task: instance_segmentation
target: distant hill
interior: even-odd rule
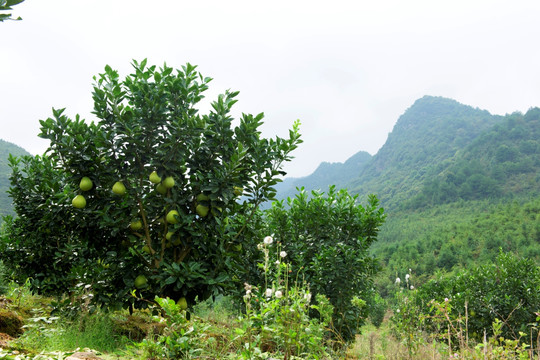
[[[14,214],[12,209],[11,200],[8,196],[7,191],[10,185],[9,181],[9,177],[11,173],[11,169],[8,164],[9,153],[15,156],[30,155],[27,151],[20,147],[14,144],[5,141],[0,139],[0,217],[10,214]]]
[[[366,195],[372,193],[376,194],[385,208],[390,209],[395,209],[420,192],[424,185],[425,181],[433,175],[432,169],[445,163],[484,132],[500,121],[500,117],[493,116],[489,112],[461,104],[454,100],[440,97],[424,96],[413,104],[398,120],[384,145],[366,166],[360,176],[351,179],[346,186],[351,192]]]
[[[297,192],[296,188],[304,187],[306,191],[319,190],[326,191],[329,185],[335,185],[338,187],[344,187],[351,179],[360,175],[365,165],[371,160],[372,156],[368,153],[364,151],[360,151],[351,157],[344,163],[334,163],[322,162],[319,166],[312,174],[306,177],[296,178],[286,178],[283,182],[279,183],[275,186],[278,193],[278,199],[284,199],[288,197],[293,197]]]
[[[421,192],[404,205],[410,208],[415,208],[464,200],[472,200],[489,198],[514,197],[526,196],[533,197],[540,195],[540,108],[532,108],[526,114],[516,113],[501,118],[496,125],[483,132],[477,138],[446,161],[430,169],[430,177],[425,182]]]
[[[382,148],[372,157],[366,156],[354,172],[338,174],[339,165],[323,163],[312,175],[299,179],[285,179],[286,190],[278,191],[278,199],[291,195],[291,187],[302,185],[308,189],[319,188],[324,189],[333,184],[363,198],[372,193],[378,196],[388,216],[377,241],[370,250],[379,258],[385,270],[378,282],[379,291],[391,291],[396,274],[403,276],[411,269],[420,283],[439,270],[446,271],[493,261],[500,250],[533,259],[540,264],[540,108],[532,108],[524,114],[518,113],[500,116],[441,97],[425,96],[417,101],[400,117]]]

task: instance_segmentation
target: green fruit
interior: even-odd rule
[[[126,189],[122,182],[119,181],[114,184],[112,189],[113,193],[117,194],[118,195],[124,195],[126,191]]]
[[[243,188],[241,187],[234,186],[234,194],[237,196],[239,196],[243,194]]]
[[[149,246],[148,245],[144,245],[142,249],[143,251],[144,252],[148,254],[151,254],[151,250]]]
[[[171,239],[174,234],[174,232],[169,231],[168,233],[167,231],[166,238],[167,240],[171,240]]]
[[[165,187],[165,188],[169,189],[173,187],[175,184],[174,178],[170,176],[169,176],[165,178],[162,183]]]
[[[134,282],[135,287],[139,289],[147,285],[147,280],[145,276],[143,275],[138,275]]]
[[[167,194],[167,189],[164,185],[160,183],[160,184],[157,185],[156,189],[160,194],[165,195]]]
[[[211,214],[214,216],[219,216],[221,213],[222,212],[222,208],[220,207],[212,207],[211,210]]]
[[[202,217],[206,217],[208,215],[209,209],[207,206],[202,205],[198,204],[200,205],[197,205],[196,210],[197,214]]]
[[[179,299],[177,304],[182,310],[186,310],[188,307],[187,301],[185,297],[183,297]]]
[[[178,223],[178,219],[175,217],[180,215],[179,214],[178,211],[174,210],[170,210],[166,216],[167,223],[174,224]]]
[[[81,195],[77,195],[72,201],[72,205],[76,208],[84,208],[86,205],[86,199]]]
[[[197,196],[196,198],[197,202],[207,201],[210,200],[209,196],[203,193],[202,193],[198,195]]]
[[[161,177],[156,173],[158,172],[154,171],[150,174],[149,179],[152,183],[157,184],[161,182]]]
[[[86,177],[83,177],[80,182],[80,189],[83,191],[87,191],[93,188],[93,184],[90,178]]]
[[[135,220],[137,221],[132,221],[130,225],[130,228],[135,231],[142,229],[143,225],[141,221],[139,220]]]

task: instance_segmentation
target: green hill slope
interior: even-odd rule
[[[363,164],[360,172],[336,184],[364,197],[373,192],[378,196],[388,215],[386,223],[382,226],[379,238],[372,248],[373,254],[380,258],[385,270],[379,288],[390,288],[397,273],[402,276],[411,269],[420,283],[438,271],[446,271],[493,261],[501,249],[540,262],[540,109],[532,108],[526,114],[516,113],[504,116],[494,116],[485,111],[461,104],[453,100],[437,97],[425,96],[414,103],[399,119],[381,150]],[[321,177],[314,174],[303,179],[302,185],[309,189],[321,185]],[[317,172],[324,172],[328,165],[322,163]]]
[[[494,261],[500,250],[513,253],[525,258],[530,258],[540,264],[540,196],[531,199],[497,200],[478,200],[462,201],[433,207],[418,211],[401,211],[390,213],[382,229],[378,240],[372,247],[372,254],[376,256],[385,270],[381,278],[379,288],[391,290],[396,275],[403,277],[411,269],[415,279],[414,284],[418,286],[438,271],[451,271],[457,268],[462,268]]]
[[[9,177],[11,173],[11,169],[8,164],[9,153],[15,156],[30,155],[27,151],[16,145],[5,141],[0,139],[0,217],[7,215],[13,215],[14,213],[12,209],[11,200],[7,193],[10,184],[9,181]]]
[[[367,163],[371,160],[372,156],[368,153],[364,151],[360,151],[343,163],[334,163],[322,162],[319,166],[312,174],[306,177],[298,178],[288,178],[275,186],[278,193],[277,199],[285,199],[288,197],[293,197],[297,192],[296,188],[304,187],[308,193],[314,190],[319,190],[326,191],[330,185],[335,185],[339,188],[345,187],[350,180],[359,176]]]
[[[483,132],[497,123],[500,118],[490,114],[486,111],[473,108],[459,103],[453,100],[440,97],[425,96],[414,103],[398,120],[393,130],[389,135],[385,144],[367,165],[360,176],[351,180],[347,186],[352,192],[364,195],[376,193],[385,208],[393,210],[420,192],[426,179],[430,176],[430,169],[444,163],[476,138]]]
[[[508,115],[494,126],[484,132],[469,145],[456,153],[454,157],[428,170],[432,175],[424,184],[422,191],[407,203],[405,207],[414,208],[464,200],[523,196],[534,197],[540,195],[540,108],[532,108],[525,115],[518,113]]]

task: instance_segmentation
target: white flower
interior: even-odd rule
[[[282,292],[278,290],[278,291],[275,292],[276,299],[277,298],[281,298],[283,296]]]
[[[447,302],[450,300],[447,298],[445,298],[444,301]]]
[[[246,290],[246,296],[249,296],[251,294],[251,290],[247,289],[249,290]]]
[[[278,260],[276,260],[275,265],[279,266],[280,265],[280,261]]]
[[[247,291],[252,289],[252,286],[246,282],[244,284],[244,289]]]
[[[408,283],[410,276],[409,274],[406,274],[405,279]]]
[[[268,245],[272,244],[273,240],[274,239],[270,236],[266,236],[263,241],[264,243],[264,244]]]
[[[412,284],[410,287],[411,290],[414,290],[414,286]]]
[[[396,312],[399,313],[400,313],[400,309],[397,309]]]
[[[258,249],[261,250],[263,249],[264,245],[263,243],[259,243],[257,246]]]
[[[306,293],[304,296],[304,299],[308,302],[306,303],[310,303],[311,299],[311,293]]]
[[[399,285],[401,281],[399,277],[397,277],[395,281],[395,284]]]
[[[281,251],[279,255],[280,255],[281,258],[285,258],[287,255],[288,254],[284,251]]]
[[[273,290],[269,288],[267,290],[266,288],[265,294],[267,298],[268,296],[268,298],[272,296]]]

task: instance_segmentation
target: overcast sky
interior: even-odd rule
[[[201,74],[214,78],[206,97],[211,100],[226,89],[240,90],[235,114],[265,112],[264,136],[286,135],[294,120],[300,119],[304,143],[294,152],[295,160],[284,169],[293,177],[309,175],[322,161],[341,162],[362,149],[374,155],[384,143],[399,116],[419,98],[425,95],[444,96],[500,115],[540,105],[540,1],[452,0],[305,1],[301,0],[246,1],[120,0],[27,0],[15,7],[13,13],[24,20],[0,23],[0,138],[18,144],[34,154],[41,154],[49,144],[38,137],[39,121],[52,115],[51,108],[65,108],[68,115],[80,114],[88,120],[93,120],[91,95],[93,78],[108,64],[125,76],[131,72],[130,60],[147,58],[150,64],[179,67],[187,62],[197,65]]]

